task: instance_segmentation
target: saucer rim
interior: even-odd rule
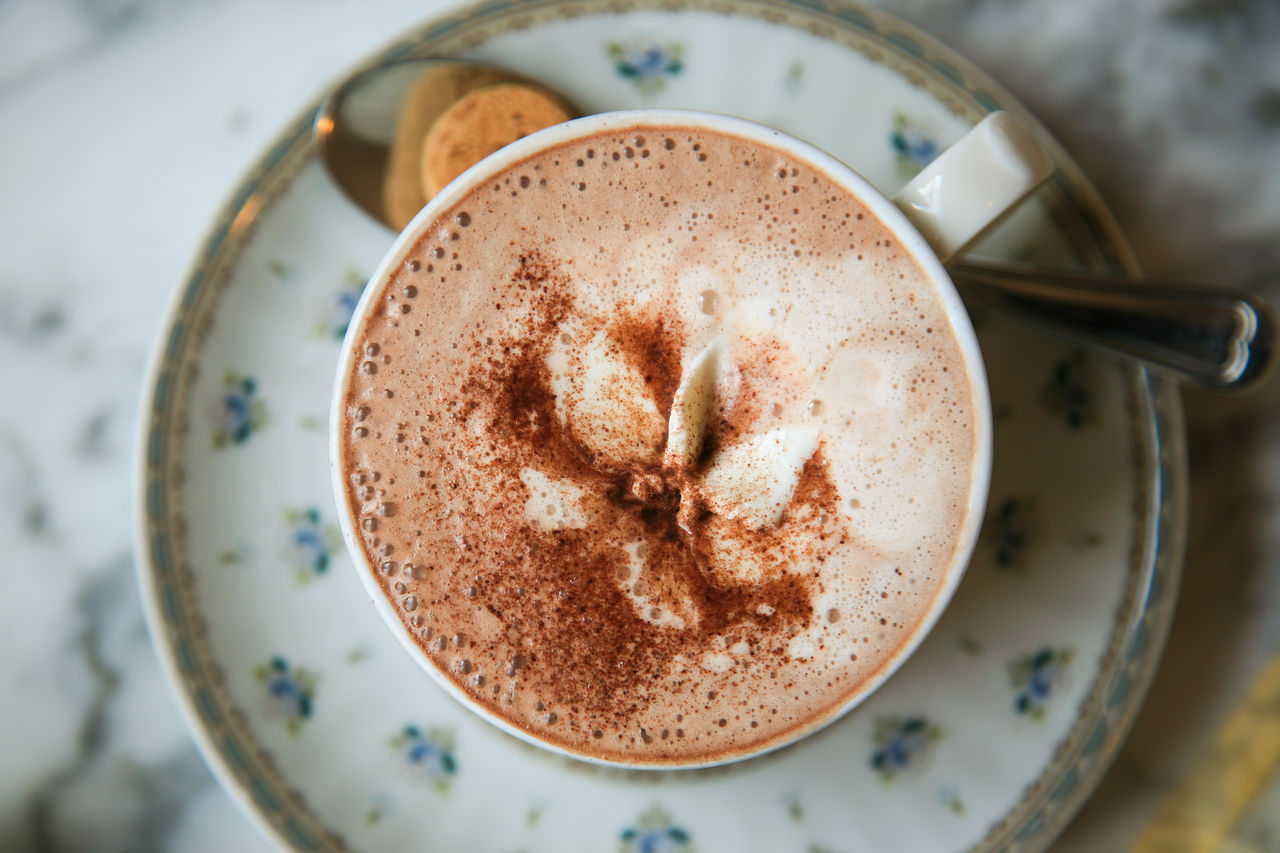
[[[1135,718],[1155,672],[1170,624],[1183,560],[1187,503],[1187,462],[1181,403],[1176,386],[1138,366],[1124,369],[1135,428],[1146,432],[1148,454],[1137,466],[1136,496],[1147,492],[1147,513],[1137,533],[1121,609],[1127,618],[1117,618],[1089,694],[1076,709],[1075,721],[1038,777],[1027,785],[1018,801],[973,849],[1044,849],[1067,824],[1109,767]],[[135,552],[140,592],[149,632],[166,678],[202,755],[229,794],[268,838],[285,849],[316,849],[317,842],[346,850],[345,842],[286,784],[269,755],[255,755],[305,822],[278,813],[273,823],[251,781],[237,774],[236,762],[247,772],[248,756],[236,761],[229,744],[218,745],[206,725],[207,708],[188,673],[197,665],[178,623],[168,617],[178,608],[173,590],[161,589],[162,576],[176,572],[166,556],[159,491],[167,472],[155,462],[163,458],[165,405],[174,370],[171,357],[183,344],[184,319],[204,288],[218,288],[218,253],[245,241],[259,216],[312,156],[309,131],[321,97],[314,97],[231,186],[166,306],[144,378],[135,455]],[[833,25],[854,26],[923,63],[954,85],[966,79],[978,109],[1006,109],[1038,131],[1058,170],[1052,180],[1083,217],[1102,262],[1111,272],[1139,273],[1134,255],[1109,209],[1069,155],[1017,99],[953,50],[886,12],[819,0],[485,0],[440,11],[338,76],[321,93],[375,65],[420,54],[453,31],[513,13],[576,8],[584,15],[617,11],[709,11],[770,19],[768,13],[829,16]],[[1086,709],[1100,704],[1098,719],[1087,719]],[[269,182],[278,169],[287,177]],[[218,682],[220,671],[203,676]],[[788,27],[784,17],[771,23]],[[1086,722],[1093,728],[1082,738]]]

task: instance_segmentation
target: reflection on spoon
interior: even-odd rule
[[[1264,301],[1254,294],[1211,285],[979,265],[972,262],[953,263],[948,269],[966,304],[997,310],[1102,352],[1141,363],[1179,381],[1208,388],[1246,390],[1262,382],[1275,363],[1276,318]],[[419,178],[421,143],[437,119],[469,93],[508,82],[528,86],[567,106],[563,99],[530,78],[496,67],[445,59],[417,59],[386,64],[357,75],[328,96],[317,111],[313,138],[320,160],[334,181],[353,202],[393,231],[400,231],[426,202]]]
[[[1275,363],[1276,316],[1258,295],[1206,284],[1112,277],[960,262],[948,269],[967,306],[995,309],[1063,337],[1108,353],[1139,361],[1185,383],[1208,388],[1245,390],[1261,383]]]

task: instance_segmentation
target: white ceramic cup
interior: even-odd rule
[[[744,759],[785,746],[836,720],[863,701],[907,659],[934,626],[958,585],[975,545],[988,493],[991,462],[992,430],[989,397],[982,359],[969,317],[943,265],[1046,179],[1052,164],[1028,131],[1007,113],[993,113],[942,154],[891,200],[850,168],[814,146],[770,128],[741,119],[703,112],[667,110],[635,110],[588,116],[540,131],[503,148],[462,174],[432,199],[398,237],[371,279],[355,311],[337,372],[331,417],[331,473],[344,540],[374,606],[405,649],[448,694],[481,717],[510,734],[551,751],[592,762],[639,769],[660,769],[705,767]],[[476,186],[543,149],[604,132],[631,132],[654,127],[682,126],[716,131],[774,147],[826,174],[866,205],[914,258],[939,295],[952,326],[974,394],[974,459],[967,520],[930,609],[891,659],[845,701],[784,739],[754,750],[712,760],[673,765],[622,764],[568,751],[498,718],[455,685],[422,650],[377,582],[377,566],[370,564],[358,540],[347,494],[349,472],[342,470],[344,432],[341,427],[349,383],[361,358],[357,345],[369,313],[385,283],[435,219]]]

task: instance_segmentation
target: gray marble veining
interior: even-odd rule
[[[196,753],[148,645],[133,578],[130,496],[135,413],[145,361],[166,300],[221,195],[267,139],[326,78],[439,4],[318,0],[303,6],[287,0],[10,0],[0,4],[0,362],[0,395],[11,403],[0,415],[0,535],[6,557],[0,580],[0,689],[5,722],[0,735],[0,850],[98,851],[266,849],[266,844],[215,783]],[[1262,0],[1076,0],[896,0],[876,3],[929,31],[977,62],[1031,107],[1075,155],[1113,206],[1148,272],[1250,286],[1280,303],[1280,5]],[[1122,850],[1280,641],[1280,380],[1250,398],[1187,394],[1193,481],[1192,518],[1185,589],[1164,664],[1133,736],[1109,777],[1061,843],[1062,850]]]

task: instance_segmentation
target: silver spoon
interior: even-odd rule
[[[1139,362],[1184,383],[1215,389],[1246,390],[1262,382],[1275,363],[1275,316],[1265,302],[1254,294],[1213,285],[1048,271],[956,261],[948,269],[967,305],[993,309],[1106,353]],[[397,232],[404,225],[389,215],[382,191],[398,114],[405,96],[425,72],[457,72],[477,86],[501,79],[530,82],[529,78],[490,66],[442,59],[421,59],[391,63],[359,74],[325,98],[316,115],[313,138],[322,164],[347,196],[375,219]]]

